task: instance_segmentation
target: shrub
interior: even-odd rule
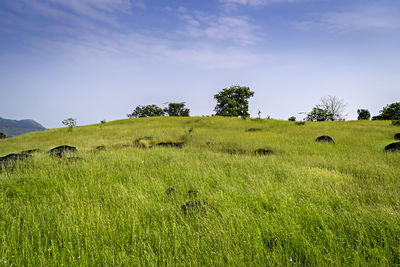
[[[188,117],[190,112],[191,111],[187,108],[185,108],[185,103],[183,102],[179,103],[168,103],[168,107],[166,108],[164,108],[164,112],[170,116],[181,116]]]
[[[366,109],[359,109],[357,110],[358,116],[358,120],[369,120],[371,116],[369,111]]]
[[[386,106],[381,110],[379,115],[372,117],[372,120],[400,120],[400,102],[395,102],[397,103],[393,103]]]
[[[164,112],[163,109],[162,109],[156,105],[152,104],[153,105],[142,106],[140,105],[136,107],[134,111],[130,114],[127,114],[128,117],[131,118],[153,117],[156,116],[164,116]]]
[[[396,126],[400,126],[400,120],[393,120],[392,123],[392,125]]]
[[[292,116],[288,118],[288,121],[296,121],[296,117],[294,116]]]
[[[5,139],[6,137],[6,135],[4,133],[0,132],[0,139]]]

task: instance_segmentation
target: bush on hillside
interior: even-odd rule
[[[396,102],[386,106],[381,110],[379,115],[372,117],[372,120],[400,120],[400,102]]]
[[[154,104],[151,105],[143,106],[140,105],[136,107],[134,111],[130,114],[127,114],[128,118],[138,118],[147,117],[164,116],[164,112],[161,108]]]
[[[370,112],[366,109],[359,109],[357,110],[358,116],[358,120],[370,120],[371,114],[370,116]]]

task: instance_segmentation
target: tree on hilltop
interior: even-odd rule
[[[400,102],[396,102],[385,106],[381,111],[380,109],[380,114],[376,116],[372,117],[372,120],[400,120]]]
[[[181,116],[188,117],[190,112],[190,110],[189,109],[185,107],[185,102],[178,103],[170,102],[172,103],[168,103],[168,107],[164,108],[164,112],[170,116]]]
[[[128,114],[126,115],[130,118],[138,118],[149,117],[160,116],[164,116],[164,112],[163,109],[154,104],[150,105],[144,106],[141,105],[137,106],[134,111],[130,114]]]
[[[248,111],[249,107],[249,101],[248,101],[250,97],[254,96],[254,92],[250,91],[250,87],[238,86],[231,86],[231,87],[223,89],[221,91],[214,95],[214,99],[218,102],[214,110],[215,110],[217,116],[229,116],[246,118],[250,116]]]

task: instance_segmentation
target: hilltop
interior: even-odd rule
[[[0,156],[30,149],[41,149],[32,158],[5,169],[0,174],[0,233],[8,233],[0,238],[0,260],[16,265],[148,265],[239,266],[258,265],[363,265],[394,265],[400,263],[400,152],[384,153],[384,147],[394,141],[394,134],[400,130],[387,121],[310,122],[300,125],[285,121],[212,117],[156,117],[150,118],[130,119],[73,128],[72,133],[65,128],[35,132],[0,141]],[[49,156],[46,152],[59,145],[75,146],[79,152],[61,158]],[[157,147],[156,143],[185,142],[183,147]],[[314,142],[321,135],[330,135],[336,143]],[[253,153],[258,149],[272,150],[272,154],[259,156]],[[144,148],[138,140],[146,140],[153,148]],[[104,145],[104,150],[95,149]]]
[[[31,132],[40,131],[45,130],[46,128],[42,126],[42,125],[35,121],[30,119],[20,120],[15,120],[5,119],[0,117],[0,132],[4,133],[7,137],[11,137]]]

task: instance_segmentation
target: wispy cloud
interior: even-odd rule
[[[262,35],[257,28],[247,16],[226,16],[222,15],[220,16],[201,14],[203,13],[190,14],[185,12],[181,17],[186,23],[183,30],[179,30],[180,33],[191,37],[212,40],[225,41],[241,45],[249,45],[261,40],[260,36]]]
[[[358,31],[376,31],[400,29],[400,14],[394,10],[386,7],[366,7],[355,10],[339,12],[331,12],[316,16],[312,19],[298,22],[294,25],[299,29],[307,30],[312,29],[321,29],[339,33]]]
[[[236,7],[236,5],[259,6],[260,6],[273,3],[291,3],[299,1],[300,0],[221,0],[219,1],[223,3],[229,8]]]

